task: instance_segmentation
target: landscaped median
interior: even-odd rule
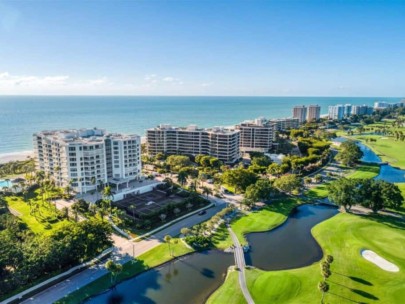
[[[380,215],[363,217],[350,214],[339,214],[319,224],[312,229],[312,233],[323,249],[325,253],[333,255],[334,261],[331,266],[332,275],[327,281],[331,289],[325,294],[325,303],[347,303],[351,302],[362,303],[366,302],[381,303],[401,303],[405,297],[405,259],[405,249],[403,245],[405,241],[405,222],[394,218]],[[316,263],[310,266],[297,269],[278,271],[265,271],[258,269],[246,270],[246,275],[248,287],[256,304],[267,303],[319,303],[321,298],[317,285],[322,279],[319,264]],[[225,282],[211,297],[207,303],[219,303],[231,295],[234,303],[243,303],[243,296],[238,296],[238,285],[232,282],[232,275]],[[360,252],[364,249],[370,249],[399,267],[400,271],[395,273],[385,271],[362,257]]]
[[[130,278],[147,270],[165,263],[176,257],[182,256],[193,252],[193,249],[188,248],[180,241],[176,243],[173,238],[171,248],[173,256],[170,255],[168,245],[166,244],[162,244],[139,256],[136,261],[137,262],[131,261],[123,265],[123,270],[117,277],[116,284],[126,279]],[[100,293],[112,287],[110,274],[107,274],[92,282],[76,291],[57,301],[57,303],[79,303],[89,297]]]

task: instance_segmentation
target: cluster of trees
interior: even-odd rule
[[[340,206],[344,207],[346,211],[349,211],[352,206],[358,204],[371,209],[374,212],[386,208],[398,209],[402,204],[404,200],[400,190],[397,185],[382,180],[366,179],[352,179],[342,178],[333,182],[328,186],[329,194],[329,200]]]
[[[0,296],[3,296],[22,286],[26,286],[37,279],[78,264],[93,257],[112,245],[111,238],[111,228],[108,223],[93,219],[77,223],[69,223],[52,232],[49,236],[39,236],[34,234],[17,218],[8,213],[0,215]]]
[[[27,173],[32,172],[35,170],[35,163],[33,159],[28,159],[30,160],[18,161],[12,161],[4,164],[0,164],[0,177],[4,177],[10,175],[23,174]]]
[[[208,221],[194,226],[190,230],[190,228],[185,227],[181,229],[181,233],[185,236],[185,240],[188,244],[194,248],[199,250],[209,248],[212,244],[212,240],[211,238],[215,229],[222,225],[223,225],[223,219],[234,211],[234,207],[228,207],[221,210]]]
[[[272,160],[268,157],[264,155],[260,155],[262,156],[256,156],[252,157],[250,167],[249,165],[249,170],[257,174],[265,174],[268,168],[272,163]]]
[[[195,156],[195,163],[204,167],[220,168],[222,164],[222,163],[218,158],[211,156],[199,154]]]
[[[343,165],[348,166],[353,166],[360,160],[363,155],[363,153],[359,147],[354,141],[349,140],[344,142],[340,145],[340,150],[336,157]]]
[[[242,203],[250,207],[256,202],[261,200],[265,201],[267,200],[278,191],[276,189],[270,180],[266,179],[258,179],[255,184],[252,184],[247,187],[245,193],[245,198],[243,202]]]
[[[302,178],[295,174],[289,174],[282,176],[274,181],[274,187],[283,192],[290,194],[295,194],[300,193],[303,187],[303,182]]]
[[[236,192],[245,192],[246,188],[250,185],[255,183],[257,181],[258,177],[255,173],[247,169],[241,168],[237,168],[233,170],[228,170],[223,173],[221,177],[221,179],[222,183],[226,184],[234,188]]]

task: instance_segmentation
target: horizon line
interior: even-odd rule
[[[0,94],[0,98],[7,97],[178,97],[240,97],[273,98],[329,98],[394,98],[405,99],[405,95],[403,96],[366,96],[338,96],[332,95],[328,96],[318,95],[144,95],[112,94],[107,94],[103,95],[99,94],[45,94]]]

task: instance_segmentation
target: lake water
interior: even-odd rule
[[[214,250],[199,253],[195,253],[146,272],[119,284],[113,289],[90,299],[85,303],[97,304],[102,303],[121,303],[125,304],[134,303],[191,304],[204,303],[207,298],[213,292],[222,284],[229,266],[234,264],[233,254],[227,254]],[[318,223],[331,217],[337,213],[337,209],[332,207],[320,205],[303,205],[296,208],[287,221],[281,226],[269,232],[248,234],[248,240],[253,249],[246,254],[247,263],[266,270],[287,269],[310,265],[322,258],[322,251],[310,232],[312,227]]]
[[[225,279],[228,267],[234,264],[234,259],[233,255],[214,250],[192,254],[166,264],[164,266],[152,269],[119,284],[113,289],[93,298],[85,302],[97,304],[104,303],[120,303],[124,304],[135,303],[147,304],[158,303],[166,304],[195,303],[204,303],[211,293],[215,291],[222,284]]]
[[[296,208],[284,224],[268,232],[254,233],[247,234],[247,239],[252,248],[246,255],[246,261],[248,265],[252,265],[264,270],[279,270],[297,268],[306,266],[318,261],[323,257],[322,250],[311,234],[311,229],[319,223],[337,214],[338,212],[337,208],[323,205],[303,205]]]
[[[106,129],[113,132],[134,133],[143,136],[146,129],[165,123],[181,126],[196,124],[202,127],[223,126],[233,125],[247,119],[253,119],[259,117],[275,118],[288,117],[292,116],[292,106],[297,105],[319,104],[321,108],[321,113],[326,115],[328,106],[341,103],[363,104],[372,105],[375,100],[385,100],[391,102],[399,101],[398,98],[369,97],[365,98],[335,97],[157,97],[95,96],[91,97],[77,96],[0,96],[0,154],[32,150],[32,134],[37,131],[53,129],[70,128],[90,128],[97,127]]]
[[[379,175],[374,178],[377,180],[382,180],[393,183],[405,183],[405,170],[400,169],[394,167],[389,164],[380,164],[380,170]],[[361,160],[362,162],[379,164],[383,162],[380,157],[371,149],[367,146],[360,142],[356,142],[359,147],[363,153]],[[346,138],[340,137],[333,140],[339,142],[343,142],[347,140]]]

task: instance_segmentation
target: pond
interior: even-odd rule
[[[140,303],[144,304],[161,303],[169,304],[182,303],[204,303],[211,293],[215,291],[222,284],[225,279],[228,267],[234,264],[233,254],[223,252],[215,250],[211,250],[192,254],[165,264],[160,267],[154,268],[127,280],[117,285],[115,289],[110,290],[102,294],[89,299],[86,303],[118,303],[126,304],[133,303]]]
[[[401,183],[405,182],[405,171],[394,167],[389,164],[380,164],[380,170],[379,175],[374,179],[378,180],[382,180],[393,183]],[[375,163],[380,163],[382,162],[381,158],[368,147],[358,141],[358,145],[363,152],[363,156],[360,160],[364,162]]]
[[[367,146],[360,142],[356,142],[358,146],[359,146],[363,153],[363,158],[362,156],[361,161],[368,163],[375,163],[380,164],[380,170],[379,175],[374,179],[378,180],[382,180],[393,183],[401,183],[405,182],[405,171],[394,167],[389,164],[383,163],[380,157],[371,149]],[[334,138],[334,141],[339,142],[343,142],[348,139],[342,137]]]
[[[247,239],[252,248],[246,255],[246,263],[264,270],[277,270],[297,268],[309,265],[320,260],[323,255],[322,250],[311,234],[311,229],[319,223],[337,214],[338,211],[336,207],[321,205],[307,205],[297,207],[284,224],[268,232],[254,233],[247,234]]]

